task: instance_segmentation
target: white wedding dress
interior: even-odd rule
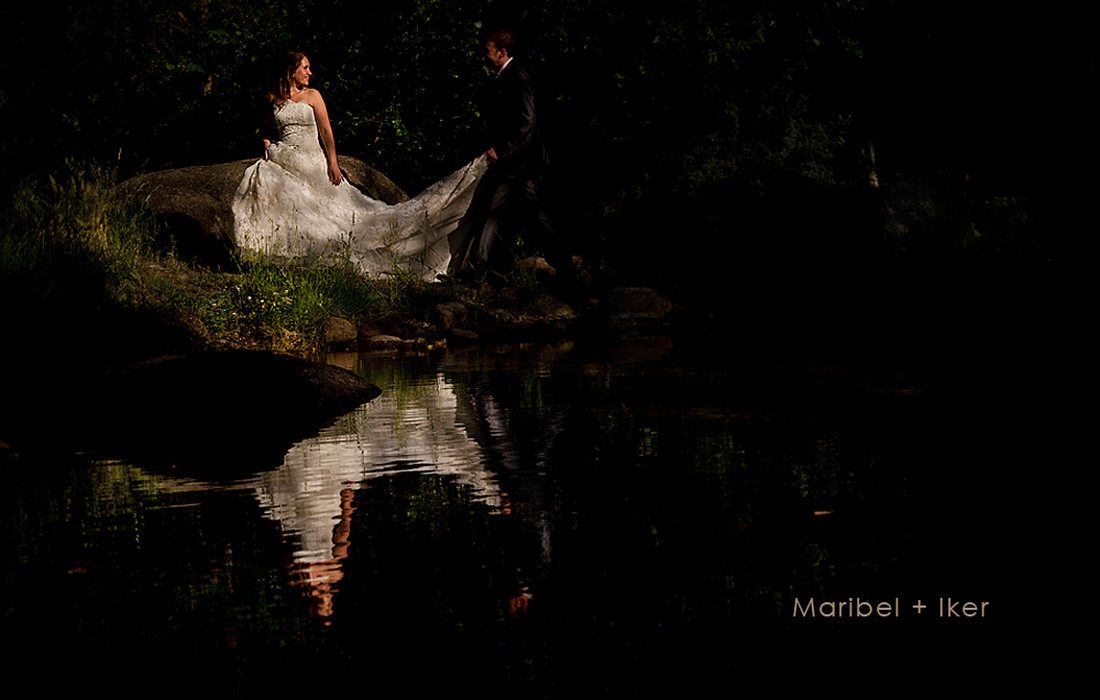
[[[320,145],[313,108],[305,102],[286,101],[274,109],[279,139],[268,148],[267,158],[248,167],[232,201],[234,242],[242,256],[296,264],[334,265],[349,262],[367,277],[380,278],[398,271],[409,272],[428,282],[447,272],[452,254],[450,236],[454,235],[470,206],[477,185],[489,163],[483,155],[406,202],[390,205],[368,197],[346,181],[335,187],[329,179],[325,155]]]

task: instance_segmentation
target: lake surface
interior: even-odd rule
[[[3,635],[21,647],[4,659],[9,671],[83,688],[192,690],[222,696],[334,691],[381,697],[438,690],[517,688],[534,697],[720,689],[729,694],[764,683],[813,689],[859,681],[898,687],[945,672],[1002,673],[1019,652],[1018,627],[1034,611],[1026,592],[1039,575],[1032,545],[1028,478],[1047,456],[1047,415],[1032,395],[881,366],[687,357],[653,338],[590,353],[569,347],[470,351],[434,361],[351,354],[329,357],[382,387],[384,394],[296,445],[265,469],[214,477],[200,467],[145,463],[121,453],[18,460],[0,475],[0,550]],[[77,417],[58,412],[58,430]]]

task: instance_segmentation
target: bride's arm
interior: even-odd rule
[[[313,89],[310,104],[314,111],[319,133],[328,163],[328,175],[334,185],[339,185],[343,179],[343,175],[338,167],[334,138],[332,130],[325,105],[319,93]]]

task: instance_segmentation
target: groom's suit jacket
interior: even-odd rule
[[[498,156],[499,160],[495,167],[505,176],[535,177],[547,162],[546,152],[538,130],[534,91],[532,81],[527,71],[514,59],[491,81],[484,114],[487,140]]]

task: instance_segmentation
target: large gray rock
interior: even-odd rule
[[[380,389],[345,369],[284,355],[257,351],[227,351],[152,360],[108,377],[87,413],[97,443],[105,443],[124,453],[162,455],[182,462],[210,464],[229,461],[245,469],[278,463],[291,443],[314,432],[321,425],[381,394]]]
[[[232,200],[247,168],[254,163],[255,158],[225,163],[179,168],[143,174],[125,181],[118,186],[124,190],[145,198],[153,211],[160,215],[192,220],[206,236],[226,245],[232,245]],[[371,197],[390,204],[407,200],[408,196],[383,174],[358,159],[347,156],[338,156],[338,162],[352,184]]]

